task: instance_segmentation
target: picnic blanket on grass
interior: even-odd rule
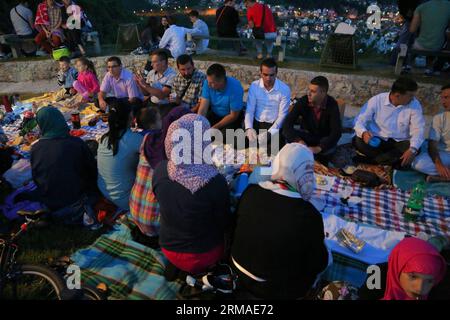
[[[129,227],[122,223],[116,227],[113,231],[98,238],[94,244],[88,248],[78,251],[71,257],[75,264],[81,268],[82,272],[82,282],[95,287],[100,283],[105,283],[111,293],[109,299],[115,299],[140,300],[144,299],[161,300],[174,300],[181,286],[181,282],[167,282],[164,277],[164,271],[167,260],[161,252],[144,246],[132,240]]]
[[[369,225],[376,226],[382,229],[403,232],[409,235],[417,236],[421,233],[425,233],[429,235],[442,235],[450,238],[450,199],[436,196],[432,197],[426,197],[424,201],[424,214],[418,221],[414,222],[407,221],[402,214],[402,206],[406,203],[411,193],[394,188],[388,189],[374,189],[364,188],[357,184],[338,178],[336,178],[330,192],[318,190],[319,195],[324,199],[326,206],[324,212],[336,215],[350,221],[362,223]],[[346,189],[351,189],[351,196],[362,198],[358,204],[348,205],[342,202],[338,194]]]

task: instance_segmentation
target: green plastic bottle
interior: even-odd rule
[[[38,125],[36,120],[34,117],[33,119],[29,119],[23,126],[19,134],[20,136],[24,136],[28,133],[30,132]]]
[[[423,211],[424,204],[424,200],[426,193],[426,189],[425,182],[419,182],[413,189],[406,205],[404,208],[403,213],[406,219],[411,221],[415,221],[418,217],[422,215]]]

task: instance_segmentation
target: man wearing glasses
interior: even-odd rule
[[[110,57],[107,61],[107,67],[108,71],[102,82],[98,96],[99,101],[99,105],[102,110],[106,110],[109,99],[113,98],[120,99],[128,99],[129,102],[134,105],[138,104],[143,101],[143,96],[134,79],[132,72],[122,67],[122,61],[117,57]]]

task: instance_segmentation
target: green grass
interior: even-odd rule
[[[102,230],[93,231],[80,227],[51,224],[47,226],[39,228],[31,228],[20,237],[17,242],[19,248],[17,253],[16,260],[19,264],[48,265],[59,258],[66,256],[70,256],[77,251],[87,247],[94,243],[97,238],[102,234]],[[18,281],[25,281],[18,283],[18,294],[23,294],[22,299],[44,300],[49,298],[48,293],[48,287],[42,286],[42,282],[33,282],[37,278],[25,278]],[[14,232],[18,230],[20,226],[16,223],[8,225],[6,228]],[[4,292],[4,297],[11,297],[11,287],[7,285]],[[0,224],[5,235],[5,225],[6,221],[3,218]]]
[[[286,57],[284,62],[279,63],[280,68],[284,68],[298,70],[302,70],[316,72],[324,72],[351,75],[371,76],[381,78],[395,79],[399,77],[394,74],[394,67],[389,65],[389,60],[385,57],[375,57],[371,56],[358,59],[358,68],[354,70],[350,69],[323,67],[319,65],[320,58],[300,58]],[[222,56],[211,54],[206,54],[195,56],[195,60],[210,61],[248,65],[258,67],[260,63],[260,61],[253,57],[251,52],[248,56],[239,57],[230,55],[228,56]],[[413,71],[412,76],[417,82],[441,85],[447,84],[448,79],[447,75],[443,74],[441,77],[427,77],[423,75],[423,71],[417,69]]]
[[[69,256],[78,250],[86,247],[90,245],[101,235],[101,231],[91,231],[85,228],[72,226],[54,225],[50,225],[47,227],[30,229],[19,239],[19,251],[17,259],[21,264],[46,264],[50,258],[55,259],[64,256]]]

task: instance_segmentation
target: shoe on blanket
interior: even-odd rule
[[[180,280],[184,281],[186,278],[188,274],[188,273],[179,269],[169,261],[168,262],[164,271],[164,276],[166,280],[166,281],[171,282],[178,280]]]
[[[139,230],[140,229],[136,227],[131,229],[131,233],[132,239],[136,242],[141,244],[147,247],[149,247],[157,251],[160,247],[159,242],[159,238],[160,237],[156,236],[151,237],[144,234]]]
[[[227,294],[231,294],[236,288],[236,276],[232,270],[231,267],[226,264],[218,264],[213,270],[206,275],[202,277],[202,281],[204,285],[204,290],[211,290],[216,291]]]

